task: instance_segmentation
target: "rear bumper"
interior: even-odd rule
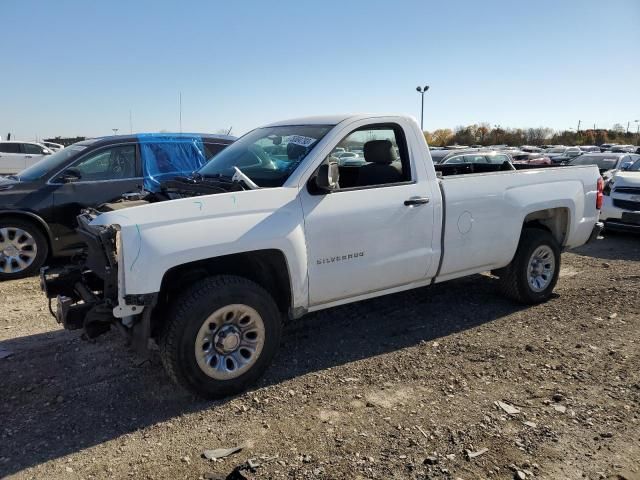
[[[616,219],[605,220],[604,225],[606,229],[611,230],[627,232],[636,232],[640,233],[640,225],[636,224],[626,223]]]

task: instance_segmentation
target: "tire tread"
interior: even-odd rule
[[[190,382],[186,374],[181,370],[178,356],[180,349],[180,334],[188,321],[195,305],[212,292],[223,295],[225,290],[239,287],[252,289],[273,302],[273,308],[277,311],[275,304],[267,291],[256,283],[243,277],[231,275],[218,275],[205,278],[195,283],[175,299],[174,305],[166,322],[160,338],[159,346],[161,361],[168,375],[174,383],[194,393],[203,395],[203,392],[197,391]],[[210,398],[219,398],[229,394],[222,390],[219,395],[205,394]],[[280,329],[275,333],[279,339]]]
[[[544,229],[535,227],[531,228],[527,227],[522,230],[521,237],[514,257],[511,263],[506,267],[500,271],[499,286],[500,292],[505,296],[517,302],[530,305],[539,303],[546,300],[555,287],[559,273],[561,261],[560,254],[560,250],[555,239],[550,232]],[[554,276],[550,285],[544,295],[534,295],[529,288],[520,275],[522,268],[526,268],[525,264],[528,260],[528,254],[531,247],[539,245],[543,243],[548,243],[554,250],[556,261]]]

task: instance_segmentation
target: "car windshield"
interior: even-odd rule
[[[67,160],[85,150],[88,147],[80,145],[73,145],[47,156],[33,165],[19,172],[16,176],[20,181],[35,181],[60,168],[65,164]]]
[[[640,172],[640,160],[638,160],[630,166],[627,170],[627,171],[631,171]]]
[[[236,167],[260,187],[281,187],[301,162],[333,126],[323,125],[298,125],[296,126],[279,126],[259,128],[250,132],[219,153],[197,172],[204,177],[233,177]]]
[[[616,168],[617,164],[619,160],[619,157],[611,157],[591,155],[581,155],[570,162],[570,164],[575,166],[582,165],[597,165],[600,170],[608,170]]]

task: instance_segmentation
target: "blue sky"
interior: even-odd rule
[[[389,0],[257,1],[130,1],[0,0],[0,136],[12,131],[17,138],[31,139],[35,136],[110,134],[113,127],[128,133],[131,109],[134,131],[178,130],[178,94],[182,92],[182,131],[213,132],[232,125],[235,135],[270,121],[299,116],[351,112],[383,112],[419,115],[418,83],[432,86],[425,98],[425,130],[481,122],[515,127],[540,126],[575,128],[580,118],[584,125],[606,127],[640,118],[640,0],[438,1]]]

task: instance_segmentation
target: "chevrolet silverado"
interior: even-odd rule
[[[326,308],[489,271],[498,277],[502,293],[515,300],[530,305],[549,299],[559,276],[561,251],[580,246],[596,236],[602,226],[597,221],[602,200],[602,181],[596,166],[516,171],[510,164],[434,165],[423,134],[414,120],[403,116],[352,115],[306,118],[280,122],[255,129],[221,152],[191,177],[179,179],[171,187],[181,191],[178,199],[106,212],[86,211],[78,217],[79,229],[89,247],[82,263],[56,271],[42,270],[41,286],[55,307],[55,316],[67,329],[82,328],[87,336],[94,337],[114,326],[125,332],[136,346],[145,349],[156,341],[166,370],[177,383],[204,397],[215,398],[241,392],[264,374],[279,345],[283,321]],[[363,161],[352,165],[340,165],[335,155],[347,151],[362,151]]]

